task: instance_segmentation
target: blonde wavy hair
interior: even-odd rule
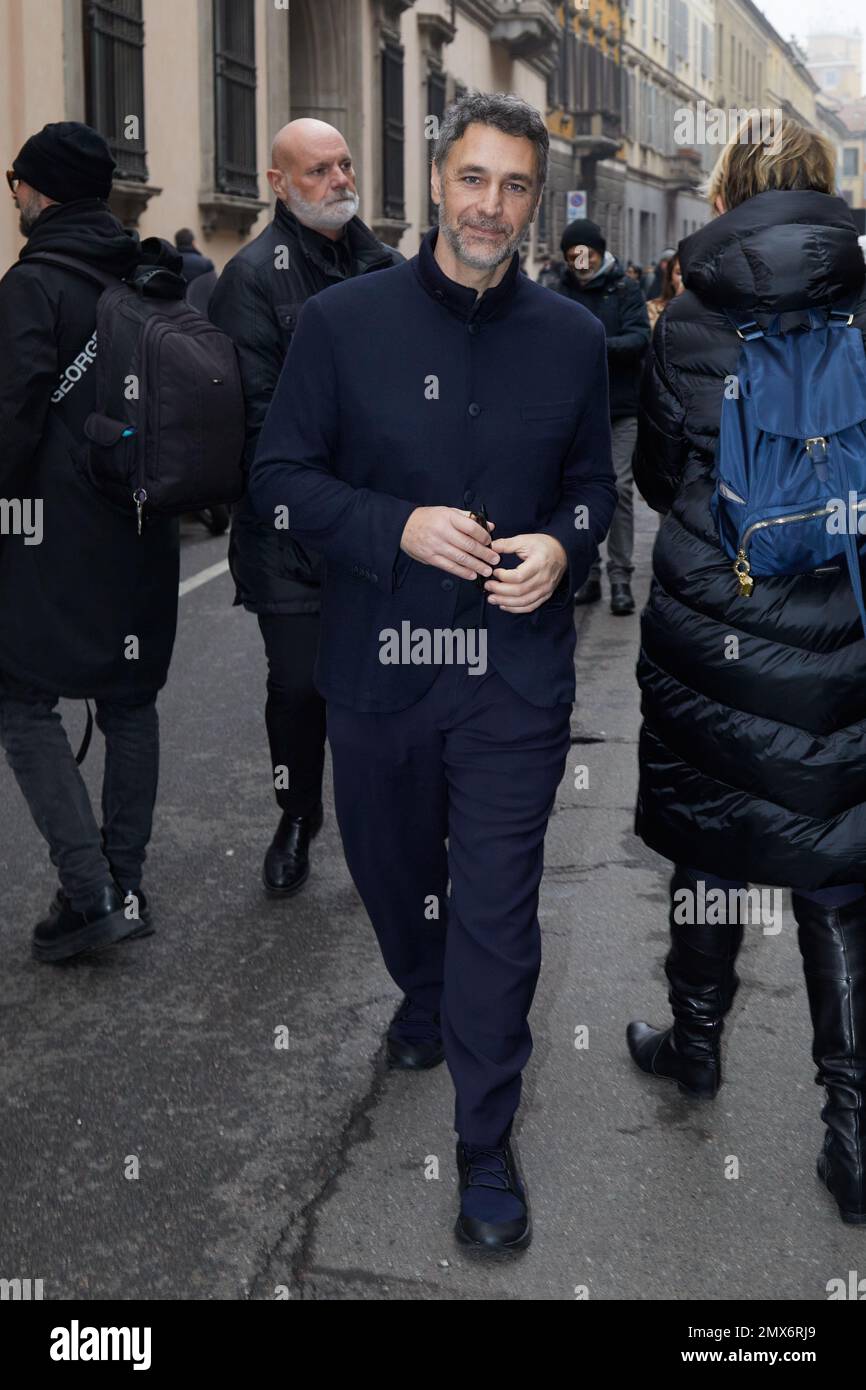
[[[779,113],[767,120],[755,112],[745,113],[735,133],[724,148],[700,191],[714,208],[716,198],[720,195],[727,211],[756,195],[772,189],[788,190],[808,189],[831,194],[835,192],[835,150],[826,137]]]

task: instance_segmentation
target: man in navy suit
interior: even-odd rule
[[[316,684],[326,699],[337,814],[349,869],[374,925],[387,968],[405,996],[387,1033],[390,1065],[419,1070],[446,1059],[455,1085],[460,1189],[459,1240],[490,1249],[523,1248],[531,1238],[526,1188],[509,1138],[532,1043],[528,1017],[540,966],[538,899],[546,826],[569,750],[569,717],[575,691],[573,600],[615,510],[604,330],[593,315],[521,274],[518,248],[537,213],[548,163],[548,135],[540,113],[513,96],[473,94],[459,99],[443,117],[431,178],[440,221],[407,264],[325,290],[305,305],[263,429],[249,483],[255,509],[324,556],[327,568]]]

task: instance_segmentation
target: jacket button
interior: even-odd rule
[[[378,576],[375,572],[370,576],[373,583],[378,583]]]
[[[454,581],[450,578],[446,578],[441,581],[441,588],[446,591],[453,589],[454,585]]]
[[[471,335],[476,336],[479,332],[479,324],[473,322],[468,325],[468,331]]]
[[[479,416],[481,412],[481,406],[473,401],[468,408],[468,412],[471,417],[475,418]]]
[[[473,498],[473,494],[470,490],[466,490],[463,495],[464,504],[468,505],[472,502]]]
[[[444,292],[441,290],[435,290],[435,298],[440,302],[444,300]]]

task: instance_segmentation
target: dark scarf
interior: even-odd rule
[[[108,273],[122,278],[130,273],[140,259],[141,251],[137,234],[126,230],[101,199],[83,199],[69,203],[52,205],[45,209],[37,220],[18,258],[23,261],[36,253],[53,252],[73,256],[92,264]]]

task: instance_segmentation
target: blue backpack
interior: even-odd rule
[[[845,556],[865,635],[866,615],[859,560],[859,537],[866,534],[866,352],[850,306],[831,308],[828,318],[818,310],[808,309],[809,327],[781,333],[778,313],[763,330],[752,316],[727,315],[743,343],[737,367],[738,394],[724,396],[715,469],[716,486],[710,503],[723,549],[732,559],[740,596],[750,596],[756,577],[802,574]]]

